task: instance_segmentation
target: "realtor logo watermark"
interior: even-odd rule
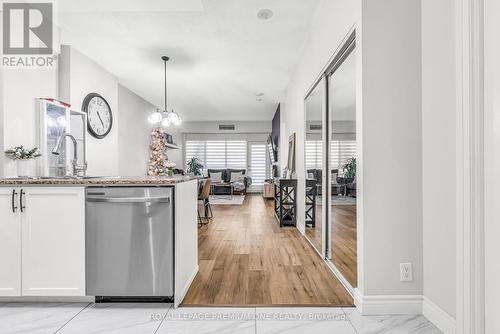
[[[2,64],[4,68],[40,68],[53,67],[56,61],[56,57],[53,52],[54,44],[54,7],[53,2],[49,1],[41,2],[18,2],[4,1],[2,4]]]

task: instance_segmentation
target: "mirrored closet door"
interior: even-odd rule
[[[330,193],[328,200],[328,213],[329,219],[327,257],[335,267],[353,288],[357,287],[357,204],[356,171],[357,167],[356,116],[356,53],[353,41],[346,46],[343,52],[329,70],[327,78],[328,82],[328,119],[329,123],[328,140],[329,165],[330,172],[328,181],[330,185]]]
[[[306,125],[305,134],[305,169],[306,173],[305,178],[306,187],[305,192],[305,233],[307,238],[320,254],[324,255],[326,250],[326,242],[325,244],[326,233],[325,226],[326,210],[324,210],[326,203],[325,190],[326,177],[324,171],[326,162],[324,158],[326,143],[326,114],[326,80],[321,78],[307,96],[305,100],[305,121]]]

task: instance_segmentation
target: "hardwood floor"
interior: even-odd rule
[[[321,253],[322,251],[322,232],[323,228],[322,215],[322,205],[317,203],[315,213],[316,211],[315,218],[315,226],[313,227],[309,226],[311,225],[306,225],[306,230],[305,228],[306,235],[307,237],[317,250]]]
[[[338,205],[332,204],[332,220],[331,243],[330,247],[331,251],[331,260],[344,277],[353,287],[357,287],[357,246],[356,215],[356,205]],[[306,235],[313,245],[321,252],[322,234],[321,205],[318,205],[316,211],[319,216],[315,227],[306,227]]]
[[[184,300],[183,305],[226,306],[275,305],[308,305],[353,306],[352,298],[303,236],[294,228],[279,228],[273,214],[273,201],[265,200],[259,195],[247,195],[243,206],[223,205],[213,205],[214,218],[210,224],[199,229],[199,271]]]
[[[345,279],[350,283],[352,287],[357,287],[357,228],[356,205],[334,205],[333,207],[331,247],[331,260],[342,274]]]

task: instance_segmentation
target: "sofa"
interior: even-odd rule
[[[208,169],[207,171],[208,177],[212,179],[212,184],[214,185],[212,194],[217,195],[225,195],[229,194],[230,190],[228,187],[217,187],[217,181],[213,177],[215,173],[221,173],[221,182],[228,183],[233,183],[233,194],[246,194],[248,188],[251,184],[251,178],[247,175],[245,169]],[[231,182],[231,177],[236,173],[241,173],[243,177],[235,179],[233,178],[233,182]]]
[[[337,176],[337,183],[340,184],[345,185],[346,189],[345,188],[346,195],[356,197],[356,183],[355,179],[351,178],[347,178],[339,176]],[[316,188],[317,194],[322,194],[322,169],[307,169],[308,178],[316,180]],[[338,194],[341,189],[340,187],[335,186],[331,185],[331,194],[335,196],[338,195],[343,195],[343,193]],[[338,175],[338,169],[332,169],[331,172],[333,175],[334,173]]]

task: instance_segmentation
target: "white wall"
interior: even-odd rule
[[[151,126],[147,120],[147,116],[155,109],[153,105],[138,96],[133,92],[121,85],[118,85],[118,109],[120,113],[120,125],[118,129],[118,158],[119,174],[123,176],[135,176],[147,174],[148,167]]]
[[[500,333],[500,318],[497,313],[500,308],[500,262],[498,258],[500,251],[500,244],[497,239],[500,234],[500,226],[499,222],[500,212],[500,109],[500,66],[499,62],[500,56],[500,46],[498,42],[498,33],[500,29],[500,2],[496,0],[485,0],[485,67],[484,71],[485,75],[485,178],[486,193],[485,200],[486,209],[485,214],[485,274],[486,280],[485,284],[486,298],[485,310],[486,324],[486,333]]]
[[[30,148],[36,146],[36,112],[35,99],[39,97],[53,97],[57,95],[57,68],[53,69],[32,69],[28,70],[16,69],[6,69],[2,70],[3,90],[3,97],[0,101],[3,111],[3,121],[1,122],[3,131],[3,144],[2,151],[13,146],[23,145]],[[15,162],[9,159],[4,159],[3,170],[3,176],[16,176],[17,171]],[[32,163],[32,168],[31,172],[34,174],[36,165]]]
[[[235,133],[263,133],[270,134],[272,130],[272,121],[270,120],[268,121],[214,121],[200,122],[194,121],[184,122],[180,128],[180,131],[184,133],[218,133],[222,134]],[[233,124],[235,125],[235,131],[219,130],[218,125],[231,125]]]
[[[423,283],[425,296],[452,316],[456,315],[456,248],[456,184],[456,162],[456,118],[455,31],[455,0],[422,0],[422,121],[423,143],[423,247],[424,269]]]
[[[147,118],[150,113],[156,109],[156,107],[127,88],[119,84],[118,87],[118,108],[120,116],[120,124],[118,128],[118,154],[119,160],[118,165],[119,175],[126,176],[138,176],[147,174],[149,158],[149,146],[151,142],[151,136],[152,126],[148,123]],[[174,162],[182,169],[182,136],[178,129],[172,127],[164,131],[174,136],[174,141],[179,143],[181,149],[170,149],[166,151],[170,161]]]
[[[41,97],[53,97],[57,95],[57,75],[58,67],[56,66],[50,69],[17,69],[13,68],[9,69],[4,68],[0,66],[0,156],[0,176],[17,176],[17,168],[15,162],[4,157],[3,151],[13,146],[17,146],[21,145],[31,148],[37,146],[36,139],[36,108],[35,99]],[[36,168],[36,163],[32,163],[30,172],[35,174]],[[0,33],[3,26],[2,18],[0,15]],[[56,46],[58,40],[56,36],[55,42]]]
[[[421,118],[421,9],[419,0],[363,0],[360,45],[358,52],[361,56],[362,85],[358,93],[361,98],[362,122],[362,195],[363,207],[360,213],[363,230],[360,237],[363,269],[360,279],[360,292],[364,295],[420,295],[422,291],[422,145]],[[412,262],[414,280],[410,282],[400,282],[399,265],[404,262]]]
[[[59,84],[60,99],[69,102],[73,110],[82,110],[82,104],[85,97],[90,93],[97,93],[104,97],[108,103],[113,113],[113,127],[107,136],[102,139],[97,139],[87,134],[87,152],[86,157],[88,164],[87,174],[92,175],[102,175],[106,176],[119,174],[118,141],[118,131],[120,115],[118,105],[118,79],[89,58],[70,46],[63,46],[61,52],[61,56],[65,62],[69,62],[69,66],[65,67],[65,70],[69,70],[69,74],[59,76],[63,78]],[[69,96],[63,96],[64,92],[69,93]]]

